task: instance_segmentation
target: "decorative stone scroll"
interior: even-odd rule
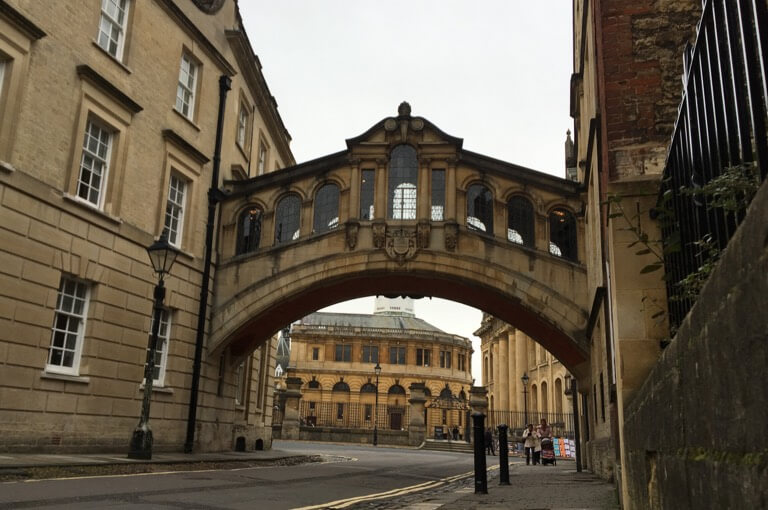
[[[451,251],[455,251],[458,241],[458,224],[454,222],[449,222],[445,224],[445,246],[446,250]]]
[[[399,127],[399,132],[401,141],[407,140],[409,130],[413,132],[422,131],[425,125],[424,120],[420,118],[411,118],[411,106],[406,102],[402,102],[398,108],[398,118],[387,118],[384,123],[384,127],[387,132],[396,132]]]
[[[359,229],[359,222],[355,221],[348,221],[346,224],[346,241],[348,246],[350,250],[354,250],[357,242]]]
[[[386,236],[385,249],[388,256],[396,261],[400,265],[404,264],[406,260],[413,258],[418,250],[417,239],[417,233],[415,229],[403,228],[397,228],[386,231]]]

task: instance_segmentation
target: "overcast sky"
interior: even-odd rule
[[[249,36],[283,120],[293,139],[291,146],[298,163],[345,149],[345,140],[363,133],[382,118],[395,115],[399,102],[409,101],[413,115],[426,117],[449,135],[463,138],[466,149],[563,177],[565,135],[573,127],[569,114],[569,82],[572,69],[571,3],[563,0],[409,0],[281,0],[239,0],[241,12]],[[416,315],[448,332],[470,337],[480,324],[481,312],[468,307],[438,299],[416,301]],[[333,306],[336,311],[373,313],[373,298]],[[473,356],[473,373],[480,384],[479,356]]]

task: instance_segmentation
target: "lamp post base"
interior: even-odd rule
[[[146,460],[151,460],[152,456],[153,435],[151,430],[148,425],[140,425],[134,430],[128,454],[128,458]]]

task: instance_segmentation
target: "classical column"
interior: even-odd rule
[[[419,168],[417,184],[417,219],[429,221],[431,220],[430,210],[431,202],[430,178],[431,158],[421,158],[419,161]]]
[[[425,383],[413,383],[409,386],[410,396],[408,401],[410,405],[410,420],[408,429],[410,446],[419,446],[424,442],[426,435],[426,425],[424,421],[424,413],[426,400],[425,391]]]
[[[445,220],[454,222],[457,221],[457,216],[456,212],[457,202],[456,176],[457,168],[457,158],[448,158],[446,161],[446,177],[445,216]]]
[[[509,394],[510,390],[509,385],[509,345],[507,336],[503,331],[498,338],[499,352],[499,372],[497,388],[497,406],[499,410],[510,411],[509,398]]]
[[[351,171],[350,182],[350,190],[349,195],[348,212],[347,219],[359,219],[360,207],[360,189],[361,185],[360,178],[361,175],[360,170],[360,159],[350,158],[350,167]]]
[[[508,326],[503,333],[507,338],[508,346],[508,376],[509,380],[508,389],[508,398],[509,410],[514,411],[521,411],[522,409],[518,404],[518,392],[522,391],[520,379],[523,373],[517,373],[516,365],[517,353],[515,329]]]
[[[527,336],[518,329],[514,333],[515,339],[516,361],[515,369],[517,373],[516,376],[516,382],[520,382],[518,387],[518,391],[516,397],[519,411],[524,411],[524,398],[522,384],[519,380],[528,369],[527,352]]]
[[[387,215],[387,200],[388,196],[387,181],[387,158],[380,158],[376,160],[377,166],[375,173],[374,200],[374,219],[386,219]]]
[[[491,352],[493,356],[493,361],[491,370],[492,372],[491,383],[492,381],[493,409],[491,410],[496,410],[500,408],[499,403],[499,390],[500,385],[499,372],[499,343],[498,338],[493,338],[491,346]]]
[[[301,393],[300,389],[302,384],[301,378],[289,377],[286,380],[286,390],[284,394],[285,400],[285,411],[283,420],[281,437],[284,439],[291,439],[295,440],[299,439],[300,432],[299,423],[299,404],[301,397]]]

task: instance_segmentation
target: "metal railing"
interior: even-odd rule
[[[361,429],[374,429],[374,419],[379,430],[407,430],[410,417],[408,406],[393,406],[386,404],[379,404],[377,409],[375,404],[339,402],[314,402],[301,400],[299,408],[299,417],[301,426]]]
[[[527,415],[528,423],[538,426],[542,418],[546,419],[551,428],[554,437],[575,438],[573,413],[540,412],[528,411]],[[522,433],[522,431],[527,425],[525,421],[526,413],[519,411],[492,410],[487,412],[486,426],[490,427],[494,429],[500,424],[504,424],[508,426],[510,430],[510,436],[513,438]]]
[[[723,249],[734,233],[744,213],[731,212],[713,204],[711,198],[699,191],[730,168],[741,168],[753,173],[755,180],[765,181],[768,165],[768,140],[766,130],[766,100],[768,89],[765,72],[768,64],[768,7],[763,1],[741,0],[707,0],[704,4],[695,44],[687,47],[684,57],[683,96],[667,156],[658,210],[662,212],[662,232],[665,249],[664,262],[666,272],[670,327],[678,327],[692,306],[694,300],[683,291],[678,282],[697,272],[707,260],[707,253],[702,250],[702,240],[717,249]]]

